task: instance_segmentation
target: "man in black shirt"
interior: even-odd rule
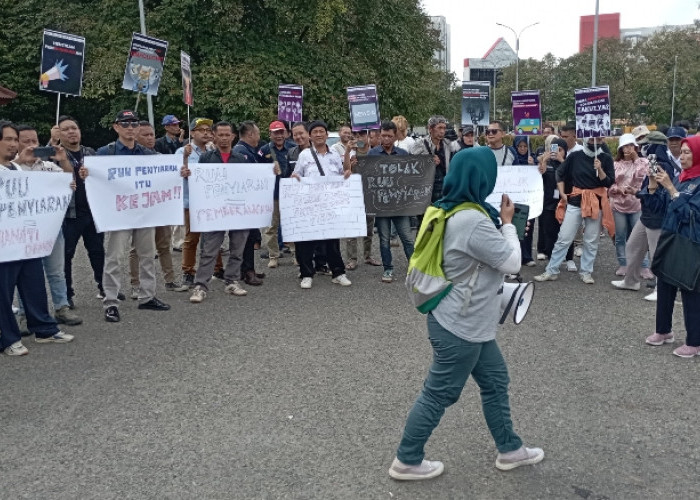
[[[162,119],[162,124],[165,128],[166,134],[155,141],[155,151],[162,154],[174,154],[178,148],[183,147],[184,134],[184,130],[180,128],[181,121],[173,115],[167,115]]]

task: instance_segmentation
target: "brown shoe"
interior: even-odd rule
[[[245,273],[244,280],[246,284],[253,286],[259,286],[263,284],[263,283],[262,279],[258,278],[255,272],[256,271],[250,270]]]

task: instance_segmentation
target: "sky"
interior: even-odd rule
[[[495,24],[500,23],[510,26],[517,32],[532,23],[540,23],[525,30],[520,37],[520,57],[540,59],[549,52],[557,57],[566,58],[578,52],[580,15],[595,15],[595,0],[579,0],[560,2],[537,0],[522,1],[508,0],[489,0],[478,2],[471,2],[456,0],[422,0],[423,9],[430,16],[445,16],[451,30],[451,69],[461,79],[464,58],[481,58],[498,38],[503,37],[515,50],[515,36],[511,31]],[[694,20],[700,18],[699,0],[599,0],[599,14],[620,13],[620,29],[665,25],[692,24]]]

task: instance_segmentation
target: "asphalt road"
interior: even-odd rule
[[[606,499],[699,498],[700,443],[695,428],[700,400],[697,389],[700,360],[674,358],[671,346],[650,348],[643,341],[654,329],[654,305],[641,300],[644,292],[615,291],[609,284],[616,266],[611,242],[602,242],[592,286],[581,283],[576,274],[563,272],[559,281],[538,284],[533,307],[522,325],[505,324],[498,339],[510,368],[512,413],[516,429],[527,444],[544,448],[547,457],[541,464],[503,473],[494,468],[496,451],[483,419],[476,385],[470,380],[460,401],[449,409],[427,446],[428,458],[445,461],[446,474],[434,480],[417,483],[395,483],[387,474],[408,411],[420,389],[431,357],[424,318],[409,306],[402,282],[380,284],[381,269],[363,265],[349,275],[354,284],[346,289],[330,283],[330,277],[316,277],[312,290],[300,290],[291,258],[285,257],[260,288],[248,287],[248,297],[227,296],[219,282],[203,304],[189,304],[187,293],[161,292],[160,297],[174,306],[170,312],[139,311],[130,299],[121,306],[122,323],[106,324],[81,249],[76,304],[86,323],[66,330],[77,336],[73,344],[41,346],[29,341],[30,355],[20,358],[0,357],[0,498],[52,499],[183,499]],[[673,321],[679,345],[685,337],[680,306]],[[522,270],[526,278],[542,271],[542,265]],[[398,256],[397,275],[405,273],[405,258]]]

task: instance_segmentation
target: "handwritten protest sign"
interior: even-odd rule
[[[291,242],[360,237],[367,235],[366,219],[361,177],[355,173],[346,180],[340,176],[329,176],[295,179],[280,179],[280,200],[281,224],[284,241]]]
[[[275,177],[270,164],[198,164],[191,168],[192,175],[188,178],[190,221],[192,231],[203,232],[242,229],[258,228],[270,225],[274,207],[273,195],[275,183]]]
[[[433,158],[427,155],[411,156],[384,155],[380,156],[367,156],[358,159],[357,171],[362,177],[365,207],[367,214],[382,217],[410,215],[418,215],[424,213],[431,200],[435,166]]]
[[[485,200],[497,209],[500,209],[501,199],[502,194],[507,194],[513,202],[529,205],[529,219],[537,217],[542,213],[543,207],[544,190],[543,189],[542,177],[536,165],[512,165],[510,166],[499,166],[496,183],[493,193]]]
[[[67,173],[10,171],[0,171],[0,262],[7,262],[25,259],[45,257],[51,253],[72,196],[71,183],[72,175]]]
[[[98,232],[172,225],[184,225],[184,212],[182,194],[182,179],[179,172],[182,159],[181,155],[151,155],[149,156],[86,156],[84,162],[89,171],[85,184],[87,196]]]

